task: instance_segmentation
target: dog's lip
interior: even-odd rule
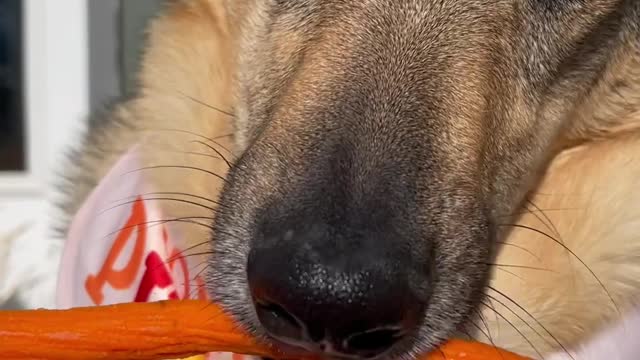
[[[279,340],[275,337],[269,336],[269,345],[284,359],[297,359],[320,360],[364,360],[365,358],[358,356],[350,356],[345,354],[332,352],[323,352],[319,347],[313,350],[305,347],[292,345]],[[367,360],[375,360],[384,357],[385,354],[381,354],[375,357],[365,359]]]
[[[269,344],[272,349],[274,349],[277,354],[283,358],[292,359],[298,359],[302,358],[307,359],[321,359],[323,358],[313,351],[302,347],[292,345],[284,342],[272,336],[269,336]]]

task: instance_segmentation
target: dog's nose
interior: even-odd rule
[[[424,303],[412,288],[410,274],[407,270],[408,264],[396,261],[402,256],[392,256],[386,251],[358,248],[342,248],[334,242],[328,242],[319,248],[303,238],[286,241],[271,241],[261,246],[254,246],[250,253],[247,267],[249,284],[255,308],[259,321],[269,335],[279,341],[315,352],[321,352],[339,357],[369,358],[382,354],[407,335],[417,326]]]

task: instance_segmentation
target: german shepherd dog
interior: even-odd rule
[[[207,248],[208,290],[248,331],[279,346],[303,349],[327,358],[411,359],[453,337],[470,337],[534,357],[574,348],[640,303],[640,0],[195,0],[170,2],[149,29],[136,91],[97,119],[72,157],[64,211],[71,217],[121,153],[139,143],[152,185],[165,194],[190,196],[193,203],[162,201],[164,211],[170,219],[206,219],[206,228],[180,223],[193,243]]]

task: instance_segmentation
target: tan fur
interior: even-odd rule
[[[560,241],[590,267],[604,285],[621,311],[640,300],[640,158],[640,69],[637,58],[618,57],[627,64],[614,63],[608,70],[611,75],[577,109],[563,144],[572,146],[555,157],[530,199],[541,211],[528,204],[517,224],[540,230]],[[233,78],[236,46],[243,42],[243,31],[251,31],[251,22],[261,22],[259,9],[248,9],[239,2],[230,18],[247,22],[229,24],[225,8],[220,0],[176,2],[150,29],[150,38],[141,73],[139,95],[115,109],[113,116],[122,119],[122,124],[113,123],[89,138],[92,147],[106,149],[108,157],[89,152],[83,153],[80,161],[94,182],[74,192],[71,213],[120,154],[136,142],[143,141],[147,165],[181,165],[198,166],[223,175],[227,167],[223,161],[183,152],[213,153],[208,149],[192,141],[201,139],[193,135],[160,129],[180,129],[213,138],[233,132],[231,117],[197,102],[202,102],[226,111],[235,111],[239,120],[245,116],[242,108],[234,109],[234,80],[247,81]],[[515,327],[485,308],[484,321],[477,324],[498,345],[533,356],[537,356],[525,337],[541,352],[556,350],[560,347],[532,318],[536,319],[565,346],[572,346],[594,334],[603,324],[616,318],[618,312],[602,287],[577,259],[548,236],[521,228],[514,228],[495,263],[534,267],[542,269],[504,268],[495,270],[491,285],[517,302],[533,316],[528,316],[498,293],[488,291],[497,300],[491,302]],[[183,191],[187,187],[190,193],[216,200],[219,189],[209,175],[185,169],[156,169],[149,172],[158,191]],[[180,206],[163,203],[169,217],[194,216],[212,216],[208,211],[185,205]],[[299,39],[297,33],[282,33],[280,54],[296,52]],[[632,104],[620,104],[610,85],[619,80],[629,81],[623,97]],[[203,239],[203,229],[183,227],[191,239]],[[303,97],[311,96],[315,88],[293,88],[287,90]],[[465,138],[471,141],[480,130],[463,127],[454,131],[471,132]],[[224,137],[217,140],[230,150],[233,146],[232,137]],[[325,81],[328,74],[309,74],[313,82]],[[526,320],[526,324],[508,310],[500,307],[500,300]],[[471,101],[471,93],[462,91],[459,101]],[[459,62],[457,71],[465,71],[467,64]],[[237,138],[235,143],[242,149],[245,139]],[[217,147],[226,157],[230,154]]]
[[[232,129],[229,116],[206,105],[214,104],[217,109],[228,112],[232,110],[230,86],[231,76],[229,69],[233,51],[229,44],[228,28],[222,7],[215,1],[210,4],[203,2],[194,2],[171,5],[164,15],[154,22],[149,30],[149,44],[144,54],[143,65],[139,75],[139,95],[116,107],[111,116],[119,121],[107,123],[106,128],[89,134],[88,142],[92,148],[103,149],[104,153],[92,152],[82,152],[79,162],[96,182],[105,174],[121,154],[135,144],[140,144],[146,167],[163,166],[184,166],[199,167],[223,175],[227,169],[226,163],[208,148],[197,141],[209,143],[206,139],[192,134],[200,134],[216,140],[220,154],[227,158],[233,158],[227,149],[232,149]],[[190,193],[215,199],[222,181],[217,181],[205,173],[190,169],[156,168],[143,171],[149,176],[157,192],[183,192],[187,187]],[[167,219],[191,216],[211,217],[210,213],[205,209],[167,201],[160,204],[165,210]],[[94,183],[78,183],[72,194],[71,212],[80,205],[80,201],[93,189]],[[205,227],[185,226],[183,230],[189,238],[203,238],[207,232]]]
[[[640,133],[636,132],[597,142],[586,144],[564,152],[554,160],[531,201],[542,211],[529,204],[517,224],[541,231],[547,235],[523,228],[514,229],[496,263],[526,266],[541,269],[509,268],[495,271],[491,286],[501,292],[489,291],[496,299],[487,305],[494,306],[541,351],[559,348],[556,340],[569,348],[593,335],[594,331],[617,317],[618,313],[611,298],[622,313],[640,300],[640,216],[638,182],[640,178]],[[492,338],[497,344],[533,356],[537,355],[530,344],[503,319],[497,317],[490,309],[485,309],[484,314]],[[532,315],[527,315],[502,295],[508,296]],[[516,315],[505,309],[501,302],[516,311]],[[569,253],[560,243],[575,254]],[[484,324],[478,322],[485,332]],[[586,263],[594,274],[587,270]],[[548,333],[555,335],[555,341]]]

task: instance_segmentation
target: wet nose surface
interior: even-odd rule
[[[282,342],[317,352],[346,357],[370,358],[382,354],[407,335],[418,325],[424,302],[413,292],[406,267],[394,261],[383,251],[377,252],[364,249],[353,249],[339,252],[314,248],[303,238],[296,241],[272,242],[269,246],[256,246],[250,252],[247,269],[250,289],[259,321],[269,335]]]

